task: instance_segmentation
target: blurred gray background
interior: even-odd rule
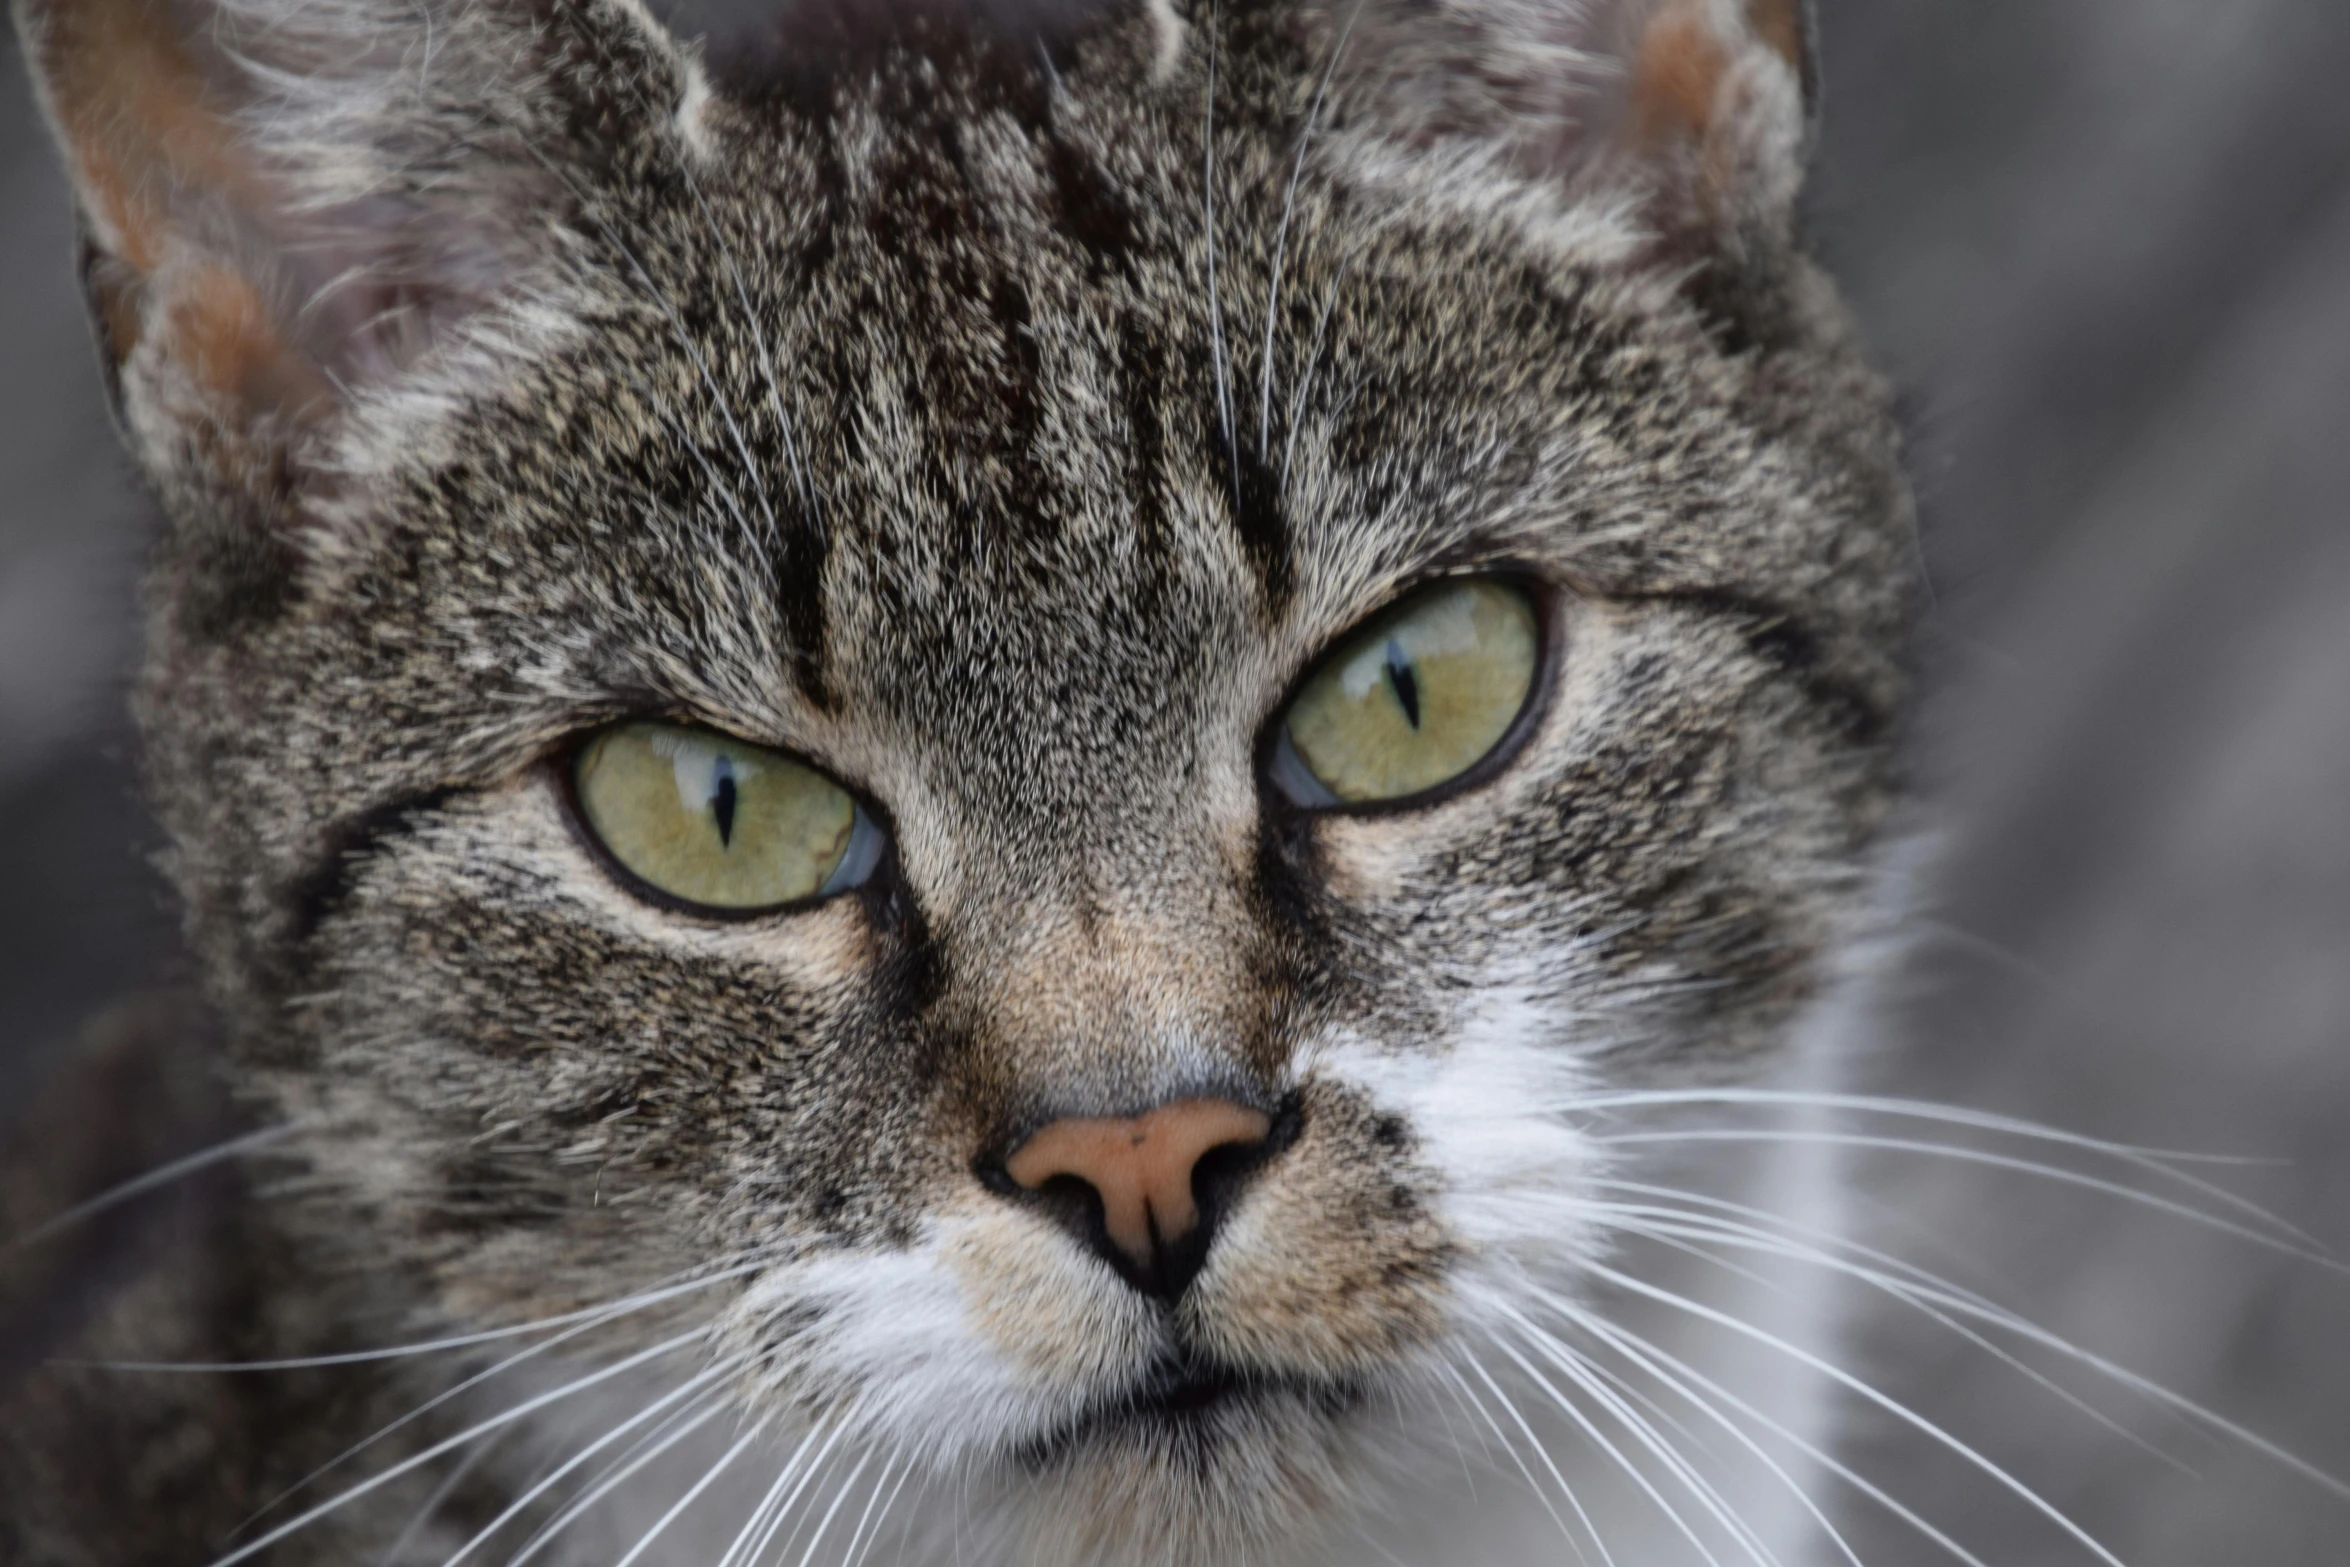
[[[2350,1243],[2350,3],[2321,0],[1821,0],[1830,110],[1813,203],[1815,231],[1908,396],[1938,600],[1921,768],[1947,847],[1929,882],[1932,920],[1883,1031],[1874,1085],[2140,1143],[2263,1158],[2224,1177],[2343,1255]],[[145,864],[153,833],[134,799],[119,700],[135,641],[133,571],[150,516],[112,442],[70,272],[70,217],[9,39],[0,70],[0,1121],[78,1020],[113,994],[172,971],[172,922]],[[2293,1448],[2350,1476],[2350,1280],[2110,1200],[1984,1171],[1889,1156],[1866,1186],[1897,1248]],[[2130,1567],[2330,1567],[2350,1561],[2350,1509],[2246,1449],[2101,1399],[2166,1458],[2105,1430],[1946,1334],[1886,1313],[1863,1322],[1866,1367],[1888,1390],[1998,1458],[2099,1534]],[[1852,1430],[1854,1460],[1999,1567],[2089,1561],[2078,1546],[1887,1419]],[[1937,1559],[1914,1537],[1855,1512],[1855,1540],[1873,1567]]]

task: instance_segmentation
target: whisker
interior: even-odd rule
[[[1601,1317],[1545,1292],[1545,1303],[1649,1373],[1674,1385],[1658,1365],[1672,1368],[1701,1391],[1749,1418],[1774,1435],[1970,1567],[1987,1567],[1982,1561],[1941,1530],[1821,1448],[1682,1361]],[[1727,1422],[1702,1399],[1685,1390],[1683,1396]]]
[[[379,1567],[397,1567],[408,1546],[430,1522],[468,1476],[495,1450],[505,1433],[499,1433],[462,1456],[435,1488],[379,1558]]]
[[[1555,1464],[1541,1440],[1507,1394],[1473,1356],[1467,1361],[1524,1435],[1537,1458],[1550,1475],[1608,1567],[1615,1567],[1613,1558],[1582,1501]],[[1550,1504],[1546,1493],[1519,1456],[1516,1447],[1496,1421],[1494,1431],[1524,1473],[1533,1492],[1560,1527],[1562,1535],[1582,1559],[1581,1549],[1574,1533]],[[1480,1412],[1485,1413],[1483,1400],[1469,1390]]]
[[[864,1513],[860,1518],[842,1558],[843,1567],[860,1567],[878,1537],[882,1521],[912,1472],[913,1466],[910,1461],[900,1464],[901,1453],[892,1453],[876,1479]],[[898,1474],[897,1484],[889,1491],[889,1504],[881,1501],[883,1487],[889,1484],[893,1471]],[[866,1533],[869,1522],[875,1531],[870,1539]],[[881,1510],[876,1514],[877,1504]]]
[[[2189,1473],[2185,1465],[2005,1349],[1923,1298],[1934,1291],[1861,1266],[1827,1252],[1794,1246],[1774,1236],[1736,1229],[1676,1228],[1669,1224],[1632,1220],[1608,1222],[1624,1233],[1640,1235],[1719,1266],[1729,1266],[1717,1254],[1703,1250],[1696,1242],[1710,1240],[1719,1245],[1735,1246],[1817,1266],[1867,1284],[1889,1294],[2022,1375],[2103,1428],[2172,1468]],[[2010,1331],[2027,1332],[2032,1327],[2027,1321],[1990,1304],[1970,1305],[1969,1314]],[[1742,1269],[1733,1269],[1747,1277],[1755,1277]]]
[[[1340,290],[1353,259],[1352,251],[1342,256],[1327,291],[1308,358],[1292,397],[1283,458],[1283,488],[1287,489],[1308,396],[1320,365],[1328,328]]]
[[[2066,1167],[1955,1145],[1851,1133],[1715,1128],[1597,1135],[1593,1140],[1607,1146],[1728,1143],[1805,1144],[1924,1155],[2021,1174],[2090,1191],[2179,1218],[2349,1278],[2350,1265],[2310,1248],[2171,1199]]]
[[[165,1164],[123,1182],[56,1215],[0,1246],[0,1254],[31,1248],[82,1222],[210,1167],[279,1142],[303,1128],[300,1122],[279,1124],[242,1135]]]
[[[2265,1167],[2273,1161],[2148,1148],[2102,1139],[2003,1115],[1954,1106],[1880,1096],[1744,1089],[1620,1090],[1576,1098],[1573,1108],[1579,1111],[1729,1105],[1760,1108],[1819,1109],[1934,1123],[2062,1147],[2116,1160],[2178,1184],[2313,1248],[2321,1245],[2317,1238],[2226,1188],[2175,1168],[2182,1164]]]
[[[235,1532],[239,1533],[317,1480],[381,1440],[446,1403],[523,1362],[606,1325],[718,1280],[704,1279],[688,1285],[650,1290],[613,1303],[594,1317],[504,1359],[428,1399],[295,1482],[243,1521]]]
[[[1721,1562],[1679,1509],[1673,1506],[1630,1456],[1600,1430],[1595,1421],[1547,1379],[1512,1346],[1495,1334],[1491,1341],[1582,1430],[1585,1436],[1628,1477],[1711,1567],[1721,1567]],[[1701,1482],[1690,1486],[1699,1501],[1755,1556],[1755,1548],[1742,1537],[1739,1526],[1731,1520]],[[1577,1386],[1585,1386],[1578,1374]],[[1776,1567],[1776,1563],[1766,1562],[1766,1567]]]
[[[682,1407],[660,1422],[636,1446],[660,1443],[631,1466],[632,1447],[583,1494],[526,1540],[514,1562],[526,1559],[543,1537],[551,1536],[616,1486],[712,1418],[724,1407],[722,1396],[714,1396],[697,1412],[710,1385],[738,1369],[750,1356],[736,1356],[706,1368],[619,1423],[536,1481],[446,1560],[443,1567],[453,1567],[490,1540],[544,1494],[597,1454],[671,1405],[684,1401]],[[660,1434],[680,1421],[688,1422],[663,1442]],[[626,1472],[615,1475],[612,1471],[626,1465]]]
[[[1805,1255],[1798,1258],[1830,1267],[1895,1297],[1983,1348],[2121,1436],[2183,1472],[2186,1467],[1998,1347],[1951,1318],[1964,1317],[2008,1333],[2102,1375],[2179,1416],[2249,1448],[2336,1496],[2350,1501],[2350,1484],[2259,1434],[2119,1364],[2086,1349],[2017,1314],[1957,1291],[1952,1292],[1928,1275],[1918,1281],[1876,1272],[1832,1255]],[[1722,1237],[1721,1244],[1738,1244],[1737,1238]]]
[[[674,1502],[614,1566],[631,1567],[672,1524],[765,1432],[765,1420],[755,1422]]]
[[[1853,1567],[1865,1566],[1803,1484],[1748,1433],[1714,1407],[1654,1369],[1640,1367],[1720,1427],[1778,1480]],[[1605,1379],[1628,1396],[1640,1398],[1641,1404],[1667,1419],[1661,1406],[1653,1399],[1639,1394],[1628,1379],[1587,1356],[1578,1358],[1588,1371]],[[1547,1330],[1522,1316],[1519,1324],[1547,1359],[1566,1350]],[[1674,1420],[1675,1429],[1683,1429],[1680,1422]]]
[[[386,1348],[279,1360],[227,1362],[171,1362],[54,1360],[48,1364],[64,1367],[126,1372],[170,1374],[214,1374],[276,1372],[313,1369],[438,1353],[482,1344],[623,1313],[619,1304],[607,1303],[517,1325]],[[703,1279],[667,1288],[659,1296],[626,1309],[640,1309],[663,1300],[757,1271],[766,1264],[762,1261],[736,1266]]]
[[[821,1463],[830,1446],[831,1438],[813,1460],[807,1460],[808,1450],[825,1431],[824,1426],[811,1426],[781,1467],[773,1484],[754,1508],[716,1567],[737,1567],[737,1563],[754,1564],[764,1551],[798,1491],[794,1488],[789,1498],[784,1495],[797,1474],[799,1486],[804,1487],[814,1466]],[[746,1554],[745,1547],[755,1534],[759,1537]],[[807,1472],[801,1472],[804,1460],[808,1465]],[[835,1426],[832,1436],[837,1439],[838,1430]]]
[[[509,126],[528,155],[571,193],[581,213],[624,260],[646,299],[661,313],[675,342],[687,355],[724,426],[746,475],[750,478],[764,514],[770,547],[780,546],[781,530],[756,462],[752,460],[740,426],[699,345],[694,342],[673,302],[654,280],[634,248],[598,212],[592,195],[515,127]],[[753,531],[728,489],[723,492],[746,531]],[[699,444],[689,443],[700,457]]]
[[[817,500],[801,453],[795,425],[783,405],[775,362],[760,320],[748,297],[747,290],[726,230],[715,221],[689,159],[680,159],[686,182],[703,216],[706,231],[716,237],[722,261],[726,267],[744,320],[751,332],[770,400],[801,501],[811,512],[811,520],[819,522]]]
[[[808,1567],[832,1523],[871,1458],[871,1453],[861,1454],[856,1464],[840,1484],[830,1505],[819,1521],[800,1560],[800,1567]]]
[[[213,1559],[209,1567],[228,1567],[247,1559],[324,1516],[428,1462],[558,1401],[709,1336],[711,1329],[704,1327],[671,1338],[539,1396],[431,1446],[316,1506],[241,1547]]]
[[[1627,1291],[1725,1328],[1788,1357],[1854,1393],[1942,1445],[2032,1507],[2110,1567],[2126,1567],[2119,1558],[2061,1510],[1968,1444],[1867,1382],[1803,1348],[1719,1310],[1635,1278],[1596,1261],[1587,1266],[1591,1275]]]

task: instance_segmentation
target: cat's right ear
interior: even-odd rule
[[[83,276],[119,417],[131,446],[175,516],[242,519],[275,534],[277,561],[299,560],[372,442],[396,441],[398,419],[455,385],[453,357],[495,335],[474,329],[542,287],[578,194],[620,139],[673,114],[690,87],[688,64],[635,0],[546,5],[523,0],[16,0],[16,19],[42,103],[67,158],[80,216]]]
[[[1779,265],[1791,250],[1817,100],[1811,0],[1300,0],[1294,25],[1312,57],[1330,62],[1352,147],[1366,171],[1542,223],[1607,214],[1637,255],[1686,276],[1694,287],[1769,295]]]

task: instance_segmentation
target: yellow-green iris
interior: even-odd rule
[[[1336,650],[1300,691],[1286,717],[1286,742],[1307,774],[1339,804],[1406,799],[1452,781],[1476,766],[1504,739],[1528,701],[1539,659],[1539,631],[1534,607],[1523,590],[1491,579],[1461,579],[1422,592],[1364,628]]]
[[[620,725],[594,738],[575,763],[576,795],[589,827],[622,866],[656,890],[686,902],[726,910],[761,909],[804,899],[831,889],[859,834],[859,815],[853,798],[837,783],[789,757],[702,730],[645,722]]]

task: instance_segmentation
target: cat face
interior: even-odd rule
[[[1793,8],[1674,4],[1524,18],[1239,6],[1189,17],[1114,8],[1036,40],[906,11],[798,72],[715,84],[626,7],[446,16],[433,76],[399,47],[335,54],[366,8],[213,18],[318,90],[260,81],[139,7],[36,5],[31,20],[92,233],[87,269],[127,428],[168,509],[141,712],[194,936],[253,1087],[309,1127],[322,1256],[392,1270],[437,1311],[471,1322],[543,1318],[702,1278],[628,1327],[687,1319],[749,1410],[978,1475],[1073,1560],[1166,1543],[1207,1556],[1309,1529],[1364,1482],[1380,1412],[1437,1384],[1544,1290],[1577,1294],[1602,1245],[1578,1205],[1604,1164],[1584,1107],[1599,1092],[1770,1071],[1815,992],[1884,796],[1907,587],[1907,511],[1882,398],[1787,231],[1802,100]],[[1318,678],[1416,744],[1458,709],[1461,753],[1357,787],[1302,717]],[[101,118],[100,44],[221,134],[207,151]]]

